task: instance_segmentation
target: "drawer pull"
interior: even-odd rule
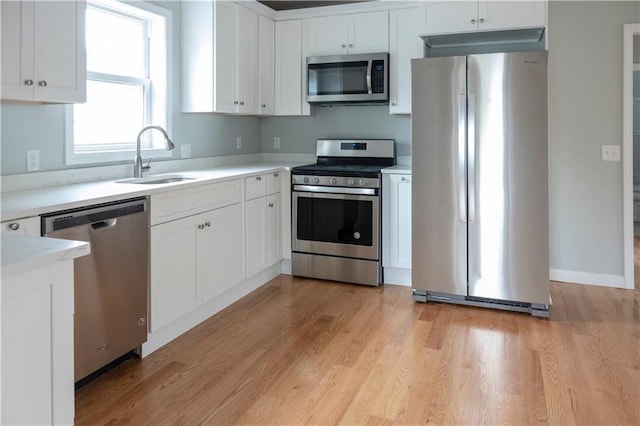
[[[276,178],[280,177],[279,176],[279,173],[275,173],[272,175]]]
[[[17,231],[20,227],[20,224],[18,222],[14,222],[9,224],[9,229],[13,231]]]
[[[261,176],[257,176],[256,179],[257,181],[261,181],[262,177],[261,179]]]
[[[274,205],[273,203],[269,203],[268,206],[269,207],[271,208],[275,206]]]

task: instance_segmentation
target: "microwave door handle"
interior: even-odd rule
[[[366,79],[368,94],[372,94],[371,80],[372,72],[372,60],[370,60],[368,61],[367,70]]]

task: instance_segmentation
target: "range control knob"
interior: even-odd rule
[[[337,184],[337,180],[336,178],[332,178],[331,181],[332,184]]]
[[[347,183],[349,184],[347,185],[354,185],[355,183],[354,179],[349,179]]]
[[[304,183],[308,183],[309,182],[309,178],[307,177],[304,178]]]
[[[318,179],[320,178],[316,177],[314,179],[314,183],[318,184],[320,180]]]

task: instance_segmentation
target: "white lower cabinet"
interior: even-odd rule
[[[384,283],[410,285],[411,269],[411,207],[411,174],[383,174],[383,223],[382,227],[383,235],[383,253]]]
[[[151,227],[151,274],[150,297],[150,331],[154,332],[242,281],[242,254],[241,241],[242,229],[240,204],[229,206],[161,224]]]

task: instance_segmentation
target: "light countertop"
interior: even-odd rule
[[[74,184],[2,193],[1,202],[0,221],[6,221],[35,216],[58,211],[121,200],[128,198],[145,196],[174,190],[178,188],[183,188],[255,175],[289,169],[294,165],[290,163],[264,162],[250,163],[199,170],[192,170],[173,173],[195,178],[188,180],[158,185],[144,184],[119,183],[115,180]]]
[[[398,165],[394,166],[388,167],[382,169],[380,173],[387,174],[411,174],[411,166],[409,165]]]
[[[90,243],[50,238],[33,237],[15,233],[2,233],[0,236],[0,242],[2,249],[0,258],[1,260],[1,272],[2,279],[33,271],[33,270],[53,264],[59,261],[77,258],[86,255],[90,253]]]

